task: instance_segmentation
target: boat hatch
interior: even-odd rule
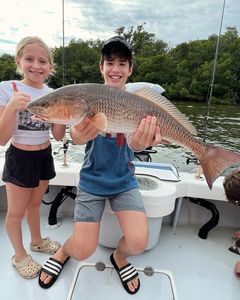
[[[116,271],[111,265],[105,265],[102,261],[95,264],[87,263],[80,263],[75,274],[72,284],[70,288],[67,300],[88,299],[94,300],[95,299],[112,299],[117,300],[128,299],[132,299],[133,296],[129,294],[123,289]],[[168,300],[178,300],[173,276],[171,272],[166,270],[153,269],[152,267],[146,267],[144,268],[135,268],[138,270],[141,283],[141,288],[135,296],[135,299],[150,299],[153,294],[155,295],[155,299]],[[149,290],[152,293],[149,295]]]

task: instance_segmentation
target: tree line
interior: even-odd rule
[[[155,34],[146,32],[143,25],[139,25],[135,28],[132,26],[127,29],[123,27],[118,28],[115,33],[122,36],[130,42],[132,46],[134,71],[130,79],[131,82],[143,81],[160,84],[166,91],[166,96],[170,99],[177,101],[185,101],[206,102],[208,98],[214,63],[216,47],[218,36],[214,34],[203,40],[198,40],[181,43],[174,48],[170,48],[167,43],[156,38]],[[102,83],[102,79],[99,70],[99,64],[101,49],[103,46],[104,41],[99,40],[90,40],[86,41],[73,39],[63,50],[62,46],[53,48],[52,51],[55,63],[55,74],[49,78],[48,82],[49,86],[56,88],[60,87],[64,84],[83,83],[91,82]],[[216,70],[215,78],[211,103],[216,104],[226,104],[231,105],[240,104],[240,39],[236,27],[227,27],[226,32],[221,35]],[[14,56],[7,54],[3,54],[0,58],[0,80],[20,79],[14,63]]]

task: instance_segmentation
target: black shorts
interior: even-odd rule
[[[33,151],[28,151],[19,149],[15,147],[11,144],[7,150],[5,154],[5,163],[3,171],[2,180],[5,182],[9,182],[22,187],[30,188],[39,186],[39,180],[50,180],[56,176],[52,154],[51,145],[45,149],[41,150]]]

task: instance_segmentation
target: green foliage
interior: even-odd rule
[[[166,87],[169,97],[182,100],[201,101],[205,101],[208,96],[213,72],[213,67],[215,56],[217,39],[217,35],[212,35],[206,40],[200,40],[187,43],[182,43],[175,48],[170,50],[170,53],[175,63],[176,79],[169,87]],[[240,79],[240,40],[236,28],[232,27],[228,27],[226,33],[220,37],[220,45],[217,60],[215,77],[213,89],[212,103],[221,104],[233,104],[240,103],[239,81]]]
[[[146,32],[144,28],[144,24],[140,24],[135,28],[131,25],[128,29],[123,26],[115,30],[116,34],[122,36],[130,42],[132,46],[134,57],[133,61],[134,71],[129,81],[143,81],[161,84],[165,88],[167,96],[171,99],[203,102],[210,101],[214,104],[224,104],[229,105],[236,104],[240,104],[240,38],[235,27],[228,27],[225,33],[221,35],[212,96],[209,101],[209,91],[212,78],[216,47],[218,36],[214,34],[210,36],[205,40],[199,40],[181,43],[171,50],[166,42],[156,38],[154,34]],[[96,82],[101,83],[102,79],[99,69],[100,54],[104,41],[98,40],[90,40],[86,41],[73,39],[64,49],[60,46],[52,49],[55,63],[55,75],[49,78],[48,84],[54,88],[73,83]],[[5,54],[0,57],[0,80],[6,80],[19,78],[15,71],[14,59],[11,55]]]
[[[7,80],[16,79],[20,78],[20,76],[16,74],[16,68],[13,56],[12,56],[8,54],[2,54],[4,55],[0,56],[0,81]]]
[[[56,74],[52,82],[54,88],[59,87],[63,85],[63,73],[64,75],[65,82],[64,83],[66,85],[76,83],[95,82],[99,82],[101,77],[100,77],[98,64],[99,56],[98,43],[95,44],[93,41],[89,41],[85,42],[81,40],[71,40],[69,45],[64,48],[64,53],[62,47],[54,49],[53,53],[56,66]],[[63,54],[65,59],[63,61]],[[62,71],[64,67],[65,72]]]

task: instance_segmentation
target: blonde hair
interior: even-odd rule
[[[45,42],[40,38],[36,36],[28,36],[20,40],[20,41],[17,45],[15,53],[15,61],[22,56],[23,50],[27,45],[36,43],[37,44],[47,52],[47,54],[49,61],[53,68],[54,65],[53,58],[52,54],[49,48]],[[22,72],[18,65],[17,66],[17,72],[22,75]],[[50,73],[53,73],[53,69],[52,72]]]

